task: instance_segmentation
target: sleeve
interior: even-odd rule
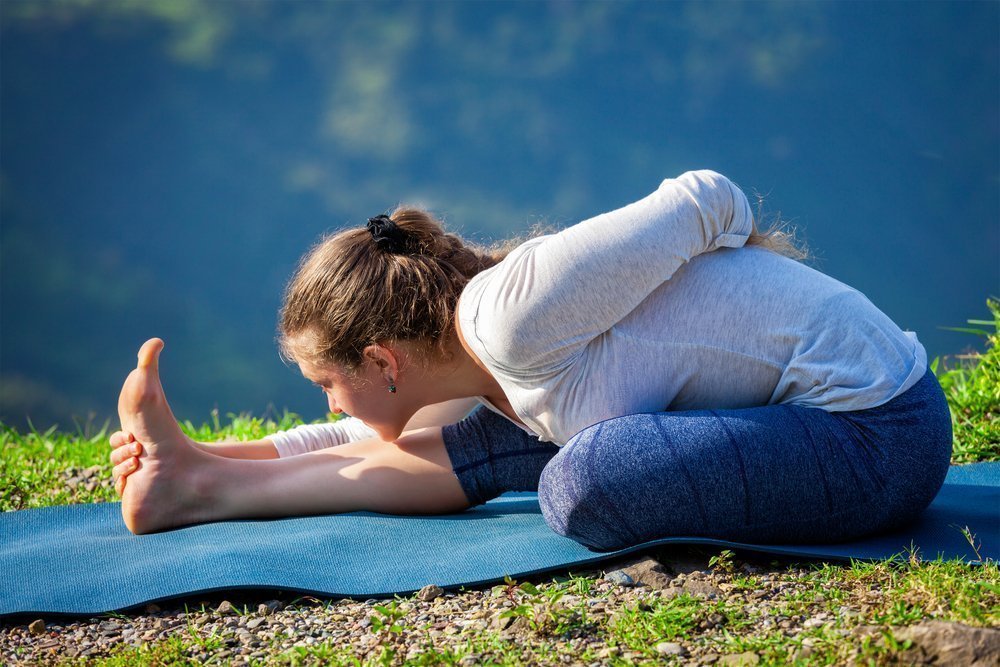
[[[486,352],[497,370],[523,374],[523,370],[553,371],[568,364],[587,343],[611,328],[693,257],[722,247],[741,248],[753,229],[753,214],[745,194],[725,176],[703,169],[665,180],[656,191],[635,203],[581,222],[558,233],[530,240],[510,254],[503,262],[472,280],[461,298],[469,296],[472,303],[463,320],[463,334],[477,337],[478,349]]]
[[[351,417],[328,423],[303,425],[287,431],[280,431],[266,437],[273,442],[280,458],[287,457],[336,446],[371,437],[377,437],[377,433],[366,425],[359,419]]]

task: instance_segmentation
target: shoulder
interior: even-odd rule
[[[455,312],[455,327],[458,338],[466,352],[470,353],[480,366],[491,371],[518,368],[525,360],[525,354],[530,354],[531,340],[539,340],[525,324],[522,317],[527,296],[535,294],[536,279],[535,252],[539,247],[557,237],[557,234],[532,238],[516,248],[500,263],[474,276],[462,291]]]

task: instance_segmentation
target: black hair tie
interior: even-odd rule
[[[391,253],[403,253],[408,252],[410,235],[402,229],[385,213],[368,219],[367,228],[379,249]]]

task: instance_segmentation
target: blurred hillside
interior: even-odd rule
[[[633,200],[686,169],[711,167],[765,198],[765,209],[791,221],[817,255],[812,265],[861,290],[903,328],[916,331],[932,356],[960,351],[975,339],[939,329],[985,314],[985,297],[1000,290],[1000,4],[982,3],[661,3],[631,2],[440,3],[133,1],[20,1],[0,3],[0,419],[13,424],[101,420],[114,414],[117,392],[143,339],[164,337],[163,380],[178,418],[204,421],[211,410],[264,412],[271,405],[317,419],[326,409],[321,396],[278,358],[273,339],[282,290],[299,257],[321,235],[406,202],[428,205],[459,231],[476,240],[502,238],[542,221],[561,227]]]

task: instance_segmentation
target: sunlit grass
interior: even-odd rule
[[[993,320],[969,320],[970,327],[953,329],[984,337],[986,341],[986,352],[935,359],[931,365],[947,397],[952,414],[954,436],[953,463],[1000,460],[1000,344],[1000,301],[991,298],[987,303]]]

